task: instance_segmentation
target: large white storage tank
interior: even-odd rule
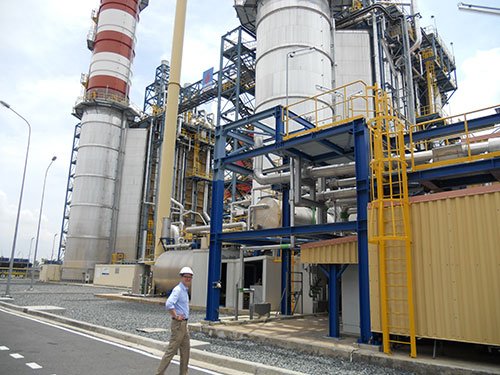
[[[278,105],[286,105],[288,84],[288,103],[292,103],[319,94],[318,87],[332,87],[332,70],[333,62],[331,56],[333,26],[327,0],[259,0],[257,7],[256,29],[257,41],[256,78],[256,112]],[[291,52],[299,51],[294,56],[290,57]],[[287,80],[287,64],[288,66],[288,83]]]

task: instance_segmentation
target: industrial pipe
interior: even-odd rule
[[[416,39],[414,44],[410,47],[410,54],[412,53],[420,47],[422,39],[422,33],[421,31],[419,19],[420,19],[420,14],[418,14],[418,1],[416,0],[412,0],[411,3],[410,10],[412,18],[413,16],[415,31]]]
[[[278,244],[277,245],[273,245],[253,246],[242,246],[241,249],[243,251],[252,251],[265,250],[284,249],[290,249],[290,244]]]
[[[171,250],[175,250],[192,248],[193,243],[181,243],[177,244],[165,245],[163,247],[166,249]]]
[[[209,222],[211,221],[210,217],[208,213],[208,193],[210,184],[209,181],[206,181],[204,186],[203,205],[202,213],[206,220]],[[211,156],[211,152],[210,148],[207,148],[207,151],[205,165],[205,177],[209,178],[208,177],[210,174],[210,167],[211,165],[210,160]]]
[[[173,174],[173,162],[175,153],[175,149],[177,121],[180,87],[180,81],[184,33],[186,14],[187,0],[177,0],[174,27],[171,57],[172,61],[168,86],[168,93],[166,107],[164,130],[161,158],[161,168],[158,200],[156,210],[156,234],[155,259],[159,257],[163,251],[159,234],[163,232],[162,225],[164,218],[170,218]]]
[[[351,176],[355,176],[355,162],[351,162],[343,164],[335,164],[326,166],[318,167],[310,167],[306,169],[305,176],[306,177],[317,179],[321,177],[330,177]]]
[[[210,225],[205,225],[203,226],[195,226],[187,227],[186,230],[187,233],[198,234],[204,232],[210,231]],[[235,222],[233,223],[224,223],[222,227],[225,229],[245,228],[247,223],[243,222]]]
[[[191,214],[198,215],[206,226],[208,224],[204,217],[199,212],[191,210],[185,211],[183,215],[187,215]]]
[[[328,183],[328,187],[333,188],[343,188],[356,186],[356,177],[349,177],[351,178],[341,179],[337,179],[335,178],[329,179]]]
[[[316,193],[316,199],[320,201],[324,201],[331,198],[336,200],[339,199],[351,198],[355,198],[357,194],[356,189],[357,188],[347,188],[345,189],[329,190]],[[302,198],[309,198],[309,196],[305,196]]]
[[[262,185],[269,185],[286,182],[290,179],[290,172],[278,172],[273,174],[263,175],[263,155],[255,157],[254,170],[253,177],[255,181]],[[263,144],[263,140],[261,136],[255,136],[255,148],[260,148]]]
[[[290,227],[295,227],[295,202],[294,197],[296,188],[295,185],[297,182],[295,177],[296,175],[296,171],[295,162],[294,158],[290,158],[290,179],[289,202],[289,223]],[[295,237],[293,234],[290,238],[290,243],[292,250],[295,246]],[[299,187],[298,185],[299,194],[300,196],[300,181],[298,181]],[[288,291],[286,293],[288,296]],[[288,282],[287,287],[288,289]],[[300,163],[299,166],[300,168]]]

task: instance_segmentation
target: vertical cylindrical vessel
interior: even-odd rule
[[[76,106],[76,112],[81,114],[81,132],[75,171],[66,247],[62,278],[68,280],[81,279],[84,273],[90,274],[92,279],[95,263],[109,263],[114,241],[113,232],[116,225],[116,210],[118,203],[121,157],[123,152],[124,134],[127,126],[128,94],[130,86],[132,61],[134,56],[135,32],[139,14],[139,0],[102,0],[97,17],[97,23],[85,99]]]
[[[256,78],[256,112],[281,104],[285,106],[287,99],[287,84],[288,86],[288,104],[310,97],[319,93],[318,86],[330,88],[332,84],[332,75],[331,38],[332,25],[328,0],[261,0],[258,2],[256,23],[257,43]],[[306,107],[294,109],[296,113],[310,109]],[[293,57],[286,57],[295,52]]]
[[[325,96],[321,97],[316,104],[314,101],[305,101],[297,105],[293,104],[321,93],[321,88],[331,88],[333,60],[331,55],[333,27],[328,0],[259,0],[257,4],[256,29],[257,41],[256,76],[256,86],[255,103],[257,112],[279,105],[292,105],[291,111],[314,122],[314,118],[327,120],[332,118],[331,104]],[[260,185],[254,180],[253,203],[257,203],[261,192],[254,189]],[[291,121],[289,131],[295,130],[297,126],[295,122]],[[264,159],[263,164],[264,168],[271,167],[270,163]],[[274,127],[274,121],[269,121],[267,125]]]

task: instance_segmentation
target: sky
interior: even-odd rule
[[[48,172],[42,216],[37,259],[56,257],[61,229],[74,129],[79,120],[71,114],[76,100],[82,93],[80,73],[88,73],[91,53],[86,46],[86,37],[91,25],[90,11],[99,6],[99,0],[81,0],[69,2],[65,0],[19,0],[17,1],[0,1],[0,98],[28,120],[33,127],[15,257],[28,257],[32,240],[36,234],[44,175],[52,157],[58,156]],[[453,95],[448,112],[455,114],[500,103],[500,30],[499,16],[457,10],[456,1],[420,0],[421,26],[437,26],[438,33],[445,42],[452,42],[457,64],[458,91]],[[201,79],[202,72],[213,66],[218,71],[221,36],[239,25],[233,6],[233,0],[188,0],[188,8],[181,82],[192,83]],[[11,252],[28,135],[27,125],[8,109],[0,106],[0,255],[9,257]],[[145,87],[153,81],[156,68],[163,59],[170,60],[175,0],[150,0],[149,5],[141,14],[138,28],[130,100],[142,109]],[[477,0],[475,4],[498,7],[498,0]],[[35,245],[33,240],[31,258]]]

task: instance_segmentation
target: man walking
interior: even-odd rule
[[[167,310],[170,314],[172,318],[171,327],[171,333],[169,345],[159,365],[156,375],[163,375],[173,357],[180,348],[180,375],[187,374],[190,350],[190,338],[187,325],[189,314],[189,299],[188,292],[193,276],[193,270],[189,267],[183,267],[180,271],[181,281],[172,291],[165,304]]]

